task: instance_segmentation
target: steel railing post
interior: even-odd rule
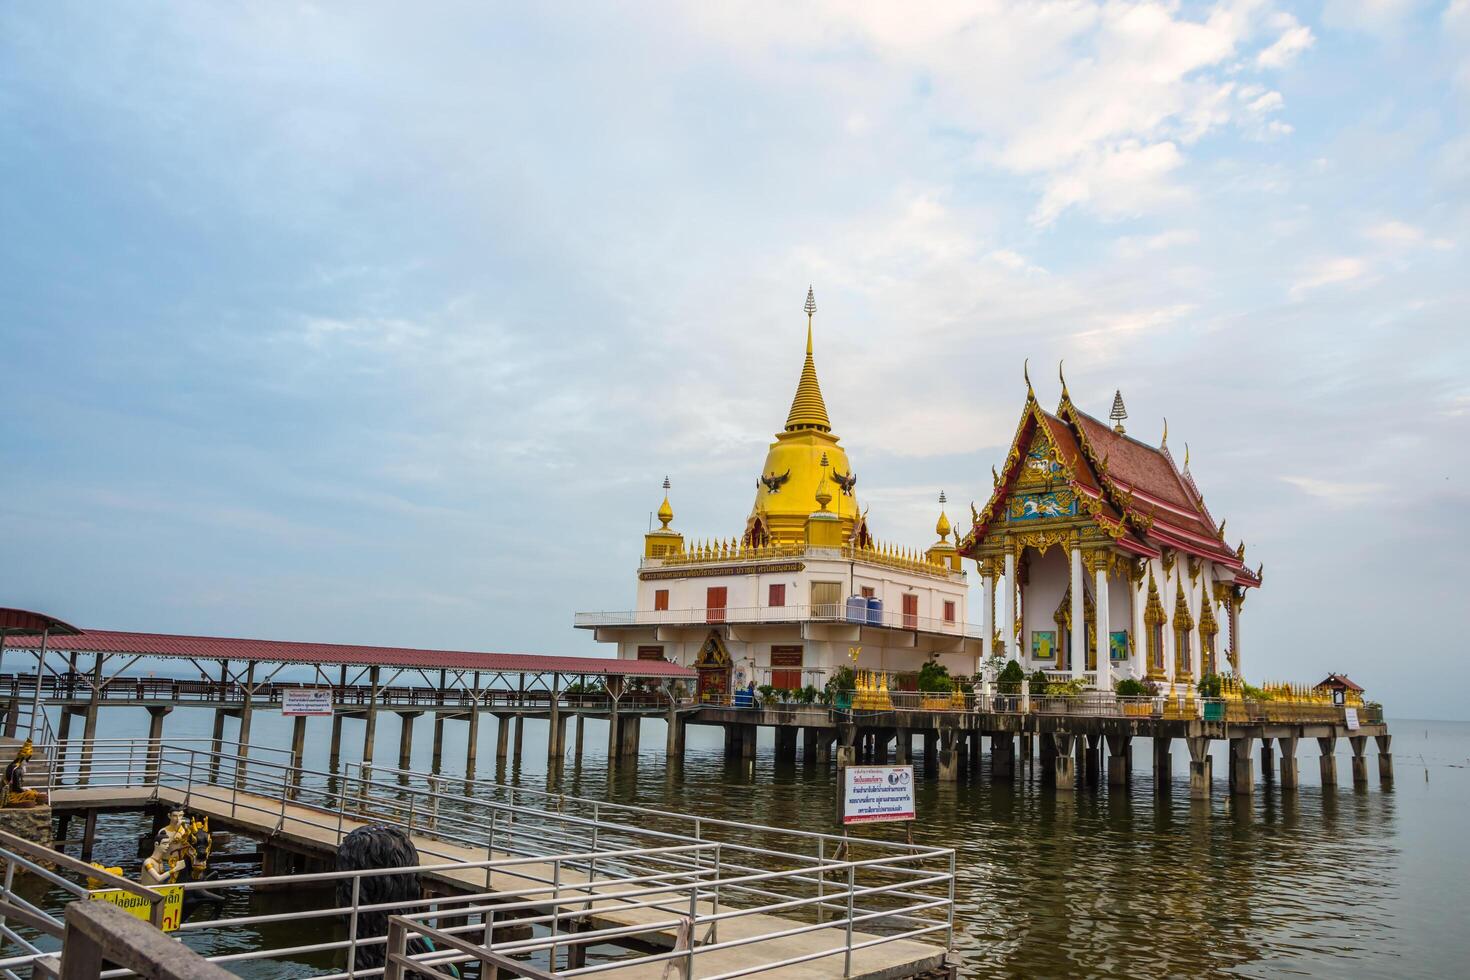
[[[354,875],[351,899],[351,910],[349,922],[349,927],[347,959],[347,973],[350,978],[357,976],[355,971],[357,947],[358,911],[361,879],[361,875]]]
[[[855,867],[849,854],[848,858],[847,891],[845,937],[844,969],[843,974],[844,978],[851,976],[851,966],[854,910]]]

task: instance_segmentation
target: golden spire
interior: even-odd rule
[[[940,538],[941,542],[947,543],[946,540],[952,529],[950,522],[944,510],[944,506],[947,501],[945,493],[942,490],[939,496],[939,501],[941,505],[941,513],[937,522],[935,529]]]
[[[812,318],[816,310],[813,290],[810,286],[804,309],[808,316],[808,332],[805,359],[798,386],[788,417],[785,428],[787,432],[811,429],[826,432],[830,431],[830,424],[814,366],[812,335]]]
[[[666,476],[663,482],[663,488],[665,492],[663,501],[657,512],[657,516],[661,523],[661,530],[667,531],[674,516],[669,499],[669,491],[671,486],[669,478]]]

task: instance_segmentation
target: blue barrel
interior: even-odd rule
[[[869,624],[876,625],[881,625],[883,620],[882,612],[883,612],[882,600],[876,597],[868,597],[866,602],[867,610],[867,620]]]
[[[846,598],[846,621],[856,623],[865,623],[867,618],[867,600],[860,594]]]

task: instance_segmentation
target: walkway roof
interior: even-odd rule
[[[216,661],[265,661],[286,664],[368,666],[420,669],[468,670],[509,673],[549,673],[656,678],[694,678],[696,671],[665,661],[640,661],[593,657],[458,651],[128,632],[104,630],[85,630],[68,637],[52,636],[47,647],[51,651],[111,654]],[[28,636],[9,639],[6,645],[15,648],[38,648],[40,637]]]
[[[53,635],[71,635],[80,632],[75,628],[60,620],[45,614],[13,608],[0,608],[0,636],[8,637],[40,635],[47,632]]]

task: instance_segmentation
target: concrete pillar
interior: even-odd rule
[[[92,673],[91,691],[85,715],[84,738],[79,782],[84,785],[90,781],[93,753],[93,741],[96,735],[100,705],[100,692],[104,657],[99,653],[96,657]],[[36,682],[38,689],[43,679],[39,662]],[[89,817],[95,825],[95,814]]]
[[[478,730],[481,717],[481,672],[474,672],[472,679],[472,696],[469,710],[466,752],[466,778],[471,780],[475,777],[478,749]]]
[[[1172,770],[1171,747],[1173,739],[1169,737],[1156,735],[1153,740],[1154,776],[1156,789],[1160,791],[1169,791],[1172,779]]]
[[[886,730],[875,730],[872,736],[873,752],[872,761],[878,764],[886,764],[888,760],[888,748],[889,736]]]
[[[1337,786],[1337,771],[1335,751],[1336,737],[1329,736],[1317,738],[1321,753],[1319,764],[1322,785],[1324,789]]]
[[[442,766],[442,759],[445,713],[442,709],[434,713],[433,724],[433,737],[431,755],[431,772],[440,773]]]
[[[18,708],[19,702],[18,698],[12,698],[7,701],[4,726],[4,737],[9,738],[15,738],[18,730]],[[66,737],[65,728],[69,714],[69,710],[63,709],[62,715],[63,731],[57,737],[64,740]]]
[[[251,660],[247,665],[247,672],[245,682],[242,686],[242,701],[239,713],[239,721],[237,739],[237,752],[238,756],[236,784],[237,788],[243,789],[247,781],[246,760],[249,754],[253,713],[254,675],[256,664]]]
[[[1106,552],[1101,552],[1094,556],[1098,559],[1095,569],[1095,635],[1096,645],[1095,656],[1097,667],[1097,689],[1103,692],[1112,692],[1110,653],[1110,613],[1108,556]]]
[[[1014,774],[1014,747],[1013,736],[1008,733],[992,733],[991,738],[991,773],[994,780],[1010,780]]]
[[[820,730],[816,743],[816,765],[825,766],[831,762],[833,744],[837,738],[834,734],[826,730]]]
[[[939,781],[952,782],[957,781],[960,765],[960,761],[957,743],[957,729],[951,726],[946,726],[939,731],[938,765],[936,774]]]
[[[517,767],[521,765],[523,751],[525,714],[517,713],[514,718],[514,726],[512,760],[512,765]]]
[[[669,762],[677,764],[683,762],[685,753],[686,733],[686,724],[679,714],[675,705],[671,704],[667,714],[666,757]]]
[[[163,732],[163,719],[173,710],[171,706],[151,706],[147,708],[150,717],[148,738],[149,742],[148,759],[146,771],[146,779],[150,782],[157,782],[159,775],[161,756],[161,743]]]
[[[503,763],[508,758],[510,739],[510,730],[513,723],[513,716],[503,714],[495,715],[497,721],[496,738],[496,758],[497,764]]]
[[[583,756],[584,748],[584,712],[579,710],[576,715],[575,720],[574,751],[574,757],[579,763]]]
[[[1125,734],[1107,735],[1107,743],[1109,751],[1107,766],[1107,782],[1110,787],[1125,787],[1129,779],[1129,768],[1128,763],[1131,756],[1131,736]]]
[[[335,710],[332,717],[329,753],[329,769],[334,773],[340,768],[343,716],[340,710]],[[340,679],[337,690],[342,693],[333,701],[340,701],[345,694],[347,667],[343,665],[340,670]]]
[[[802,729],[802,757],[804,766],[811,767],[815,765],[817,758],[819,737],[822,733],[820,729],[808,726]]]
[[[754,760],[757,754],[758,742],[758,726],[754,724],[742,724],[737,726],[739,733],[739,754],[742,761]]]
[[[374,754],[379,691],[380,667],[374,666],[369,668],[370,686],[370,697],[365,716],[365,729],[362,756],[362,762],[364,766],[371,766]]]
[[[1231,792],[1240,795],[1249,795],[1253,793],[1254,785],[1254,777],[1251,752],[1253,739],[1246,737],[1229,739],[1230,772],[1229,777]]]
[[[978,563],[982,573],[981,610],[982,660],[989,657],[993,648],[994,627],[995,583],[993,559],[986,558]]]
[[[1190,754],[1189,773],[1190,798],[1195,799],[1209,799],[1212,787],[1212,765],[1209,753],[1210,739],[1206,737],[1189,736],[1184,738]]]
[[[223,752],[223,735],[227,710],[226,705],[228,693],[229,675],[227,661],[221,661],[220,666],[219,693],[219,705],[214,711],[211,748],[212,752],[209,769],[211,782],[217,781],[220,765],[220,756]]]
[[[1262,781],[1267,784],[1275,783],[1274,757],[1271,739],[1264,737],[1261,741],[1260,758]]]
[[[836,766],[839,771],[856,762],[855,742],[857,737],[857,731],[856,726],[849,724],[839,724],[836,751]]]
[[[1367,736],[1350,736],[1349,741],[1352,752],[1351,765],[1352,778],[1355,789],[1366,789],[1368,785],[1368,772],[1365,752]]]
[[[414,727],[414,722],[421,712],[399,712],[402,723],[400,733],[400,738],[398,764],[399,769],[407,770],[411,768],[411,762]]]
[[[938,759],[938,733],[933,730],[925,730],[923,734],[923,746],[924,766],[926,775],[932,776],[937,773]]]
[[[293,771],[290,775],[290,786],[289,795],[294,799],[301,782],[301,770],[304,759],[304,748],[306,737],[307,717],[303,715],[298,715],[293,718],[293,728],[291,746],[291,759],[290,764]]]
[[[1055,776],[1054,788],[1057,795],[1073,795],[1076,789],[1075,746],[1076,736],[1053,734],[1049,738],[1054,747],[1052,758]]]
[[[778,765],[795,767],[796,753],[798,729],[789,725],[777,725],[775,729],[775,760]]]
[[[1087,734],[1086,739],[1086,752],[1085,756],[1086,770],[1086,783],[1090,786],[1098,786],[1101,780],[1101,768],[1102,744],[1103,740],[1101,734]]]
[[[619,751],[622,758],[628,760],[637,760],[641,731],[641,716],[634,714],[620,716],[620,745]],[[750,755],[754,757],[754,727],[752,725]]]
[[[621,717],[619,713],[617,700],[611,698],[609,702],[608,727],[607,758],[609,767],[615,767],[620,756],[621,734]]]
[[[1039,737],[1039,756],[1043,778],[1056,778],[1056,762],[1058,755],[1055,738],[1051,735],[1043,732]]]
[[[1391,735],[1376,735],[1379,778],[1381,787],[1387,787],[1393,785],[1393,764],[1391,750]]]
[[[1299,784],[1298,769],[1298,762],[1296,754],[1297,744],[1297,737],[1285,737],[1276,739],[1280,754],[1280,785],[1283,790],[1296,790]]]
[[[91,862],[93,855],[93,850],[96,834],[97,810],[94,808],[86,810],[83,841],[80,856],[82,861]]]
[[[553,685],[549,704],[548,759],[561,760],[564,756],[564,728],[562,724],[562,713],[560,707],[560,675],[553,675]]]
[[[1028,767],[1032,766],[1035,755],[1033,744],[1035,740],[1030,732],[1021,734],[1018,738],[1019,752],[1019,764],[1024,767]]]

